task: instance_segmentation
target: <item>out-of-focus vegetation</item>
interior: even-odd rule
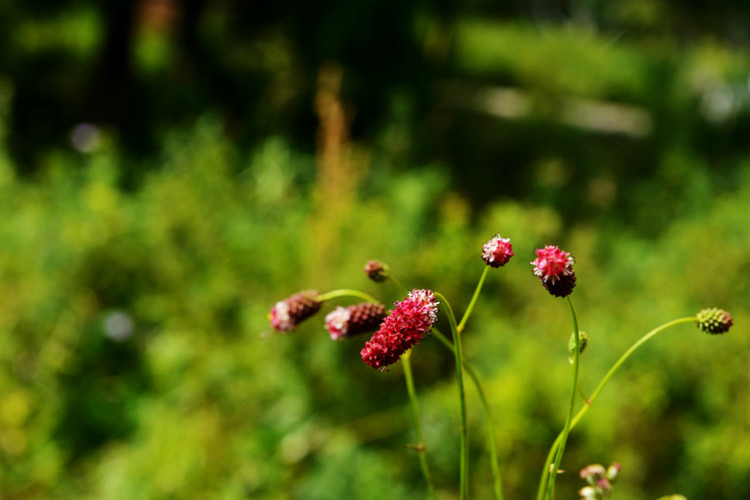
[[[404,292],[367,281],[361,267],[370,258],[385,260],[406,286],[430,287],[445,293],[461,314],[482,271],[481,244],[498,231],[512,238],[517,258],[490,276],[465,335],[465,354],[487,381],[507,499],[532,498],[547,450],[563,422],[569,380],[566,345],[572,328],[565,305],[546,294],[525,263],[540,244],[557,243],[575,255],[578,284],[572,297],[591,343],[582,359],[582,389],[589,392],[624,350],[654,325],[716,305],[732,312],[736,327],[718,338],[685,326],[658,337],[625,366],[570,437],[557,492],[570,499],[581,486],[575,471],[590,463],[623,463],[615,498],[646,500],[677,492],[692,498],[745,500],[750,494],[750,345],[747,326],[750,295],[750,66],[748,62],[750,7],[718,2],[710,6],[661,1],[569,2],[558,12],[553,1],[498,7],[485,3],[360,2],[92,2],[0,2],[0,386],[0,497],[11,499],[110,499],[211,498],[314,499],[425,498],[417,456],[403,445],[414,440],[400,366],[385,374],[367,368],[358,356],[365,339],[330,342],[321,321],[332,305],[290,335],[270,335],[266,314],[274,302],[300,289],[360,288],[390,303]],[[430,461],[441,499],[457,494],[458,418],[450,353],[428,338],[413,354]],[[490,498],[492,485],[478,400],[470,400],[472,498]]]

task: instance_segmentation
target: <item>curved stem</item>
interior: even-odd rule
[[[404,353],[401,357],[405,379],[410,400],[414,422],[418,443],[415,449],[419,453],[421,469],[427,483],[430,499],[435,500],[436,496],[432,478],[429,469],[426,454],[426,448],[423,436],[419,407],[415,389],[410,359],[411,359],[412,349]]]
[[[496,500],[503,500],[502,487],[502,483],[499,468],[499,463],[495,441],[495,432],[494,423],[490,407],[478,375],[472,366],[464,360],[463,365],[464,369],[469,376],[473,383],[482,403],[488,428],[488,446],[491,457],[491,466],[493,477]],[[440,342],[442,344],[453,353],[453,344],[447,339],[443,333],[436,329],[433,329],[433,333]]]
[[[317,299],[322,302],[342,297],[354,297],[363,299],[369,302],[378,303],[380,302],[371,296],[365,293],[358,290],[352,289],[338,289],[318,295]]]
[[[490,267],[486,265],[476,287],[472,298],[457,328],[459,332],[463,331],[470,315],[475,305],[487,275]]]
[[[389,279],[398,287],[406,291],[410,290],[406,288],[398,279],[394,277],[392,273],[389,273],[389,275],[388,279]]]
[[[448,317],[453,336],[454,355],[456,366],[456,379],[458,387],[460,411],[460,500],[467,500],[468,496],[468,434],[463,374],[462,352],[461,345],[460,336],[453,311],[446,297],[437,291],[433,294],[442,302]]]
[[[610,369],[601,381],[584,406],[580,409],[571,422],[570,429],[574,428],[585,415],[607,383],[630,356],[639,348],[649,340],[659,333],[679,324],[688,323],[693,323],[697,321],[696,316],[677,319],[664,324],[648,332],[630,347],[618,360]],[[551,463],[554,454],[562,439],[562,432],[557,437],[551,448],[547,458],[547,464]],[[548,474],[548,469],[544,469],[542,476],[542,483],[546,482],[546,478]]]

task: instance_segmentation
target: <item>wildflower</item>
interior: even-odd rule
[[[716,308],[702,309],[697,315],[698,327],[702,330],[711,334],[721,334],[727,332],[733,324],[733,318],[727,311]]]
[[[576,279],[572,266],[574,260],[570,253],[562,251],[559,247],[549,245],[541,249],[536,249],[535,251],[537,258],[529,264],[534,266],[533,273],[540,278],[544,287],[554,296],[561,297],[566,297],[571,293],[575,285]]]
[[[499,233],[482,246],[483,251],[482,256],[483,260],[492,268],[497,268],[506,264],[514,254],[512,250],[512,245],[509,238],[502,238]]]
[[[269,313],[268,318],[271,325],[276,331],[288,332],[293,330],[303,321],[314,315],[320,308],[322,304],[317,298],[318,294],[317,291],[308,290],[300,292],[276,303]]]
[[[383,282],[389,278],[389,269],[387,265],[379,261],[375,260],[370,260],[365,264],[364,270],[370,280],[377,282]]]
[[[357,304],[345,308],[340,306],[326,316],[325,321],[325,326],[333,340],[352,336],[370,331],[375,330],[385,317],[385,308],[382,304],[368,303]]]
[[[437,320],[437,303],[432,291],[415,289],[411,291],[403,301],[396,303],[396,307],[383,321],[380,328],[366,344],[361,353],[363,361],[373,368],[383,370],[389,365],[397,361],[402,354],[423,339],[424,335],[430,333],[432,326]]]
[[[601,500],[610,498],[613,490],[612,484],[617,480],[621,467],[619,463],[613,463],[606,470],[601,464],[594,464],[584,467],[580,472],[580,477],[589,484],[579,491],[582,500]]]

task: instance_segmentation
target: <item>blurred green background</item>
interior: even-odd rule
[[[0,497],[4,499],[418,499],[427,497],[415,453],[404,446],[414,440],[400,365],[383,374],[364,365],[358,354],[367,337],[331,343],[321,323],[333,303],[291,335],[271,335],[266,316],[273,303],[301,289],[359,288],[389,303],[404,296],[394,285],[369,283],[361,269],[367,259],[383,259],[406,286],[439,289],[461,315],[482,272],[481,245],[497,232],[512,239],[517,257],[489,278],[464,337],[466,355],[487,381],[507,499],[532,499],[548,447],[563,424],[569,380],[566,345],[572,328],[565,303],[546,294],[527,263],[541,244],[558,244],[575,255],[578,284],[572,297],[591,344],[582,359],[582,389],[588,393],[625,349],[652,327],[710,306],[731,311],[735,328],[719,338],[685,325],[658,336],[626,364],[570,438],[557,488],[559,498],[577,498],[579,469],[590,463],[619,461],[623,467],[615,499],[643,500],[678,492],[692,499],[750,499],[750,315],[750,3],[733,1],[617,0],[442,1],[350,0],[253,2],[189,0],[68,0],[0,1]],[[451,355],[429,338],[416,349],[413,359],[430,460],[441,500],[458,496],[458,413]],[[479,401],[469,388],[472,499],[492,498],[492,484]]]

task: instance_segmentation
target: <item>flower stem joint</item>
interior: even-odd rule
[[[727,332],[733,324],[733,318],[727,311],[717,308],[702,309],[697,315],[698,327],[703,331],[712,334],[721,334]]]
[[[294,330],[299,324],[317,313],[321,307],[322,303],[318,298],[318,291],[310,290],[306,290],[298,293],[276,303],[269,312],[268,319],[272,327],[276,330],[282,332],[289,332]]]

